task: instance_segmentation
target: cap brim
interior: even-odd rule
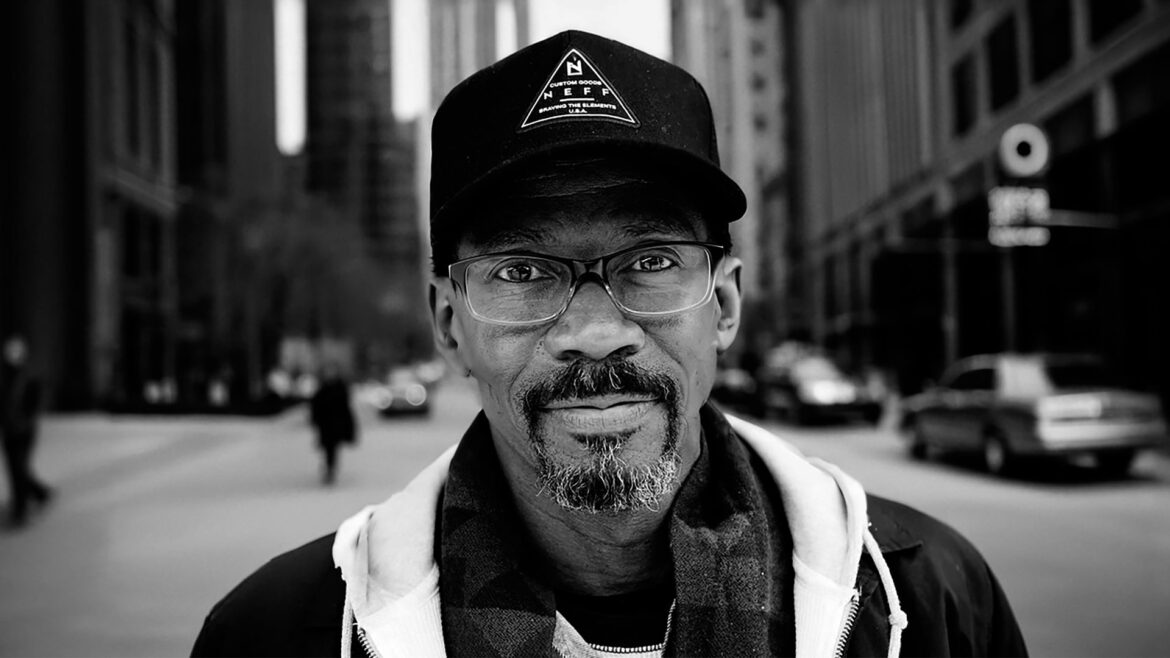
[[[460,211],[480,198],[488,187],[505,180],[517,171],[543,159],[600,156],[617,159],[636,167],[642,166],[664,179],[675,180],[686,189],[699,191],[695,194],[707,221],[730,223],[742,217],[746,211],[746,197],[738,184],[717,166],[682,149],[646,142],[614,139],[568,144],[556,144],[526,152],[523,157],[502,161],[468,184],[440,208],[432,209],[431,217],[432,231],[442,230],[451,219],[460,215]]]

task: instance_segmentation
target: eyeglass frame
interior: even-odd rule
[[[677,241],[653,242],[640,244],[592,259],[584,260],[557,256],[526,250],[499,252],[477,255],[456,261],[448,265],[448,276],[456,290],[460,293],[469,312],[479,321],[491,324],[510,326],[532,326],[555,321],[568,309],[583,279],[590,275],[599,283],[614,305],[625,314],[636,317],[659,317],[685,312],[706,304],[713,296],[716,279],[716,269],[726,255],[726,247],[714,243],[681,240]],[[470,301],[466,286],[466,275],[468,267],[478,261],[507,256],[526,256],[540,258],[567,265],[574,275],[562,306],[549,316],[534,320],[510,321],[487,318],[475,310]],[[699,301],[677,310],[647,312],[635,311],[622,304],[616,297],[605,274],[605,266],[611,259],[636,251],[658,247],[668,247],[679,245],[705,247],[709,258],[709,279],[705,293]]]

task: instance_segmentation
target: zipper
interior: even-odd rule
[[[855,587],[850,598],[849,605],[842,627],[839,634],[835,654],[835,658],[843,658],[859,611],[860,593]]]
[[[368,636],[365,630],[354,621],[354,626],[356,630],[356,634],[360,644],[369,658],[382,658],[376,647]]]

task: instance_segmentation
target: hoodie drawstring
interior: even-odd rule
[[[891,612],[888,618],[890,629],[890,637],[887,656],[891,658],[897,658],[900,654],[902,632],[908,625],[908,617],[902,609],[892,576],[876,540],[870,532],[866,529],[863,539],[866,550],[872,558],[879,575]]]
[[[351,655],[353,627],[354,623],[354,610],[349,602],[348,591],[344,602],[341,634],[340,653],[341,658],[349,658]]]

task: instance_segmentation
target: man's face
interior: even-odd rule
[[[494,324],[474,318],[449,279],[437,280],[434,311],[439,348],[476,378],[501,459],[532,475],[541,490],[565,508],[605,512],[657,507],[673,490],[699,453],[699,409],[710,393],[717,354],[731,343],[738,325],[737,259],[727,256],[716,268],[715,293],[709,302],[687,311],[656,317],[632,316],[621,311],[596,279],[583,279],[562,315],[545,323],[515,326]],[[518,250],[585,261],[653,242],[710,241],[705,227],[695,210],[661,199],[647,201],[627,188],[510,202],[495,210],[492,233],[460,243],[458,258]]]

